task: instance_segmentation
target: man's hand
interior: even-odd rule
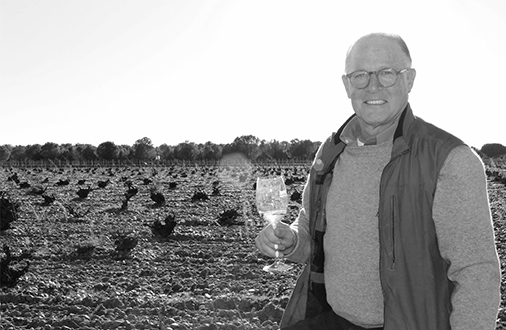
[[[285,223],[279,222],[277,225],[275,231],[272,226],[273,225],[269,225],[262,230],[257,237],[255,241],[257,248],[264,254],[270,257],[278,257],[283,258],[285,254],[290,253],[295,248],[296,242],[296,236],[294,231]],[[276,256],[276,251],[278,253]]]

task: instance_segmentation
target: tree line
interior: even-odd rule
[[[89,144],[59,144],[51,142],[24,146],[18,145],[14,146],[6,144],[0,146],[0,162],[11,161],[35,161],[46,160],[77,161],[81,160],[88,161],[104,160],[108,161],[123,160],[141,161],[164,160],[182,160],[186,161],[199,160],[219,160],[225,155],[233,153],[241,153],[250,161],[267,160],[306,159],[312,159],[321,143],[308,140],[294,139],[290,141],[262,140],[252,135],[245,135],[236,138],[230,144],[216,144],[209,141],[203,144],[186,141],[174,146],[164,144],[155,147],[150,138],[146,137],[136,140],[133,145],[118,145],[111,141],[107,141],[96,146]]]
[[[216,144],[209,141],[203,144],[186,141],[174,146],[165,144],[155,147],[150,138],[146,137],[136,140],[133,145],[118,145],[111,141],[104,142],[97,146],[89,144],[60,144],[49,142],[42,145],[36,144],[24,146],[0,145],[0,162],[11,161],[35,161],[46,160],[77,161],[81,160],[88,161],[104,160],[108,161],[123,160],[141,161],[162,160],[182,160],[186,161],[201,160],[220,160],[225,154],[240,153],[252,161],[299,159],[313,159],[316,152],[321,142],[313,142],[309,140],[294,139],[290,141],[262,140],[252,135],[245,135],[236,138],[230,144]],[[506,155],[506,147],[497,143],[484,144],[480,150],[474,148],[481,157],[500,157]]]

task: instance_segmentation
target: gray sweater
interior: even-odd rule
[[[363,327],[381,326],[383,322],[383,298],[379,277],[379,247],[378,228],[379,182],[383,168],[389,162],[392,145],[391,141],[364,147],[349,144],[336,164],[333,179],[327,199],[327,230],[325,236],[325,279],[328,301],[336,313]],[[452,151],[441,171],[434,200],[433,213],[441,255],[450,263],[448,278],[456,284],[452,299],[451,325],[453,330],[494,329],[500,298],[500,269],[496,250],[483,166],[478,156],[466,145]],[[305,262],[309,255],[308,219],[303,208],[292,227],[298,234],[299,239],[297,247],[289,257],[291,260]],[[305,188],[303,203],[307,208],[309,190]]]

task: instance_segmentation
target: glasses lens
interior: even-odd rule
[[[364,71],[360,71],[353,73],[351,76],[351,82],[355,88],[361,89],[368,85],[369,81],[369,73]]]
[[[392,69],[385,69],[378,72],[378,79],[381,84],[385,87],[389,87],[394,85],[396,82],[397,77],[397,73]]]

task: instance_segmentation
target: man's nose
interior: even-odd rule
[[[374,73],[370,73],[370,79],[367,88],[370,92],[375,92],[383,89],[383,85],[380,83],[378,78],[376,74]]]

